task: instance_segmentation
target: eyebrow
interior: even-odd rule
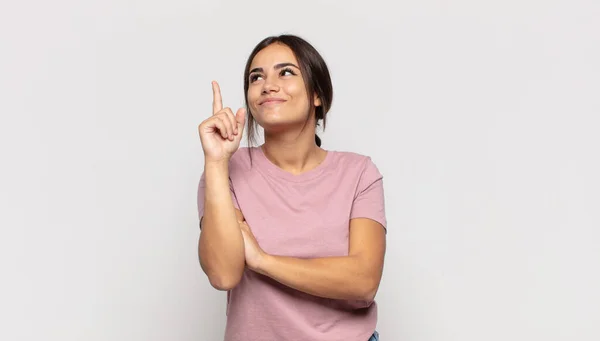
[[[276,69],[280,69],[288,66],[292,66],[296,68],[296,69],[300,69],[299,67],[292,63],[286,62],[284,63],[280,63],[275,65],[274,68]],[[260,67],[252,69],[249,73],[251,73],[249,74],[256,72],[264,72],[264,69]]]

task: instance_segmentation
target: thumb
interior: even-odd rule
[[[244,108],[240,108],[236,113],[235,118],[238,125],[238,129],[242,132],[243,132],[245,124],[246,118],[246,109]]]

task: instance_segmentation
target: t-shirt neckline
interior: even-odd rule
[[[328,166],[331,161],[333,152],[326,149],[326,155],[323,161],[315,167],[309,170],[296,175],[284,170],[270,161],[264,153],[261,145],[253,148],[256,159],[260,167],[272,175],[292,182],[303,182],[314,178],[320,175]]]

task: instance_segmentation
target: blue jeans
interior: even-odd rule
[[[368,341],[379,341],[379,335],[377,331],[375,331]]]

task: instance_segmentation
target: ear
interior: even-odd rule
[[[314,103],[313,103],[315,107],[317,107],[321,106],[322,102],[321,104],[321,100],[315,93],[314,99]]]

